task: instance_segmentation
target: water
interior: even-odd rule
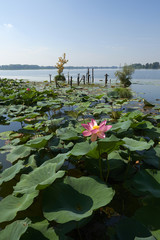
[[[132,82],[131,89],[135,92],[136,92],[138,96],[140,96],[153,103],[160,103],[160,100],[158,101],[160,98],[160,70],[146,70],[142,69],[144,70],[135,70],[135,71],[132,77]],[[41,81],[49,81],[49,74],[53,75],[52,76],[52,80],[53,80],[55,75],[57,75],[57,70],[55,69],[49,70],[51,69],[47,69],[45,70],[0,70],[0,77],[3,78],[22,79],[30,81],[36,81],[34,82]],[[111,78],[111,83],[114,84],[116,83],[116,79],[114,74],[117,69],[95,69],[94,72],[94,76],[96,84],[101,82],[103,84],[105,79],[104,75],[107,73],[109,75],[108,79],[110,80]],[[86,75],[87,69],[64,69],[64,74],[67,79],[68,75],[73,77],[73,81],[76,81],[78,73],[80,74],[81,79],[82,75]],[[99,81],[99,80],[103,80],[103,82]],[[91,69],[90,71],[90,76],[91,74]]]

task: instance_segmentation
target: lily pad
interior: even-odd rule
[[[38,191],[36,191],[30,194],[26,194],[21,197],[16,197],[12,195],[9,195],[5,198],[0,201],[0,213],[1,211],[0,218],[0,222],[10,221],[10,220],[14,219],[17,213],[18,212],[27,209],[33,202],[34,198],[38,195]]]
[[[36,190],[44,189],[45,188],[55,181],[58,178],[62,178],[65,173],[65,171],[60,171],[56,173],[56,165],[58,164],[48,163],[47,165],[34,169],[33,171],[28,174],[24,174],[22,175],[20,180],[14,188],[14,192],[17,193],[30,193],[35,191]]]
[[[51,186],[45,190],[44,194],[43,203],[43,212],[45,217],[50,221],[54,220],[59,223],[65,223],[73,220],[78,221],[91,215],[92,215],[93,211],[103,206],[108,204],[112,199],[114,195],[114,191],[110,188],[109,188],[101,181],[97,178],[93,177],[83,177],[79,178],[67,177],[62,182],[56,183]]]
[[[134,139],[125,137],[124,139],[123,137],[123,141],[126,143],[122,145],[131,151],[140,151],[149,149],[152,145],[153,147],[154,142],[152,140],[148,142],[144,141],[138,141]]]
[[[20,159],[22,159],[28,157],[31,153],[31,152],[33,149],[29,147],[22,145],[14,147],[12,151],[10,151],[12,152],[8,154],[6,160],[12,163]]]
[[[3,240],[19,240],[21,236],[25,233],[28,227],[31,222],[27,217],[25,220],[18,220],[6,226],[5,229],[0,231],[0,239]]]
[[[4,170],[0,175],[0,185],[4,182],[6,182],[14,178],[17,173],[19,173],[20,170],[24,167],[23,162],[24,161],[19,160],[21,161],[19,161],[14,165]]]
[[[53,136],[51,133],[50,135],[41,137],[38,137],[27,142],[25,145],[29,147],[39,149],[45,147],[45,146],[48,142]]]

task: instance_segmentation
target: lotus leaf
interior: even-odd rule
[[[142,170],[138,172],[137,172],[135,176],[132,179],[128,180],[127,185],[132,188],[129,189],[135,190],[134,189],[136,190],[143,195],[149,194],[157,198],[160,198],[160,185],[146,170]]]
[[[27,229],[29,224],[30,224],[30,220],[27,218],[24,220],[18,220],[6,226],[5,229],[0,231],[0,239],[3,240],[19,240],[21,236],[25,233]]]
[[[53,136],[52,134],[49,135],[41,137],[38,137],[27,142],[25,145],[30,147],[33,148],[38,148],[39,149],[45,147],[45,146],[48,142]]]
[[[54,220],[59,223],[65,223],[73,220],[78,221],[91,215],[95,209],[97,209],[109,203],[112,199],[114,195],[114,191],[106,186],[102,181],[95,177],[83,177],[79,178],[67,177],[61,182],[53,184],[44,192],[43,205],[43,212],[45,217],[50,221]]]
[[[75,131],[71,129],[65,128],[61,128],[63,129],[59,129],[55,132],[57,132],[57,136],[61,137],[60,138],[60,139],[65,140],[77,140],[79,138],[76,131]]]
[[[16,197],[12,195],[9,195],[5,198],[0,201],[0,213],[1,211],[0,218],[0,222],[10,221],[10,220],[14,219],[17,213],[18,212],[27,209],[33,202],[34,198],[38,195],[38,191],[34,191],[34,192],[30,194],[26,194],[21,197]]]
[[[20,170],[24,167],[23,162],[24,161],[19,160],[21,161],[19,161],[14,165],[4,170],[0,175],[0,185],[4,182],[6,182],[14,178],[17,173],[19,173]]]
[[[134,139],[125,137],[124,139],[123,137],[123,141],[126,143],[122,145],[131,151],[140,151],[149,149],[152,145],[153,147],[154,142],[152,140],[148,142],[144,141],[138,141]]]
[[[89,142],[82,142],[80,143],[76,143],[71,151],[71,154],[75,156],[81,156],[87,154],[91,149]]]
[[[14,192],[17,193],[30,193],[35,191],[36,190],[44,189],[45,188],[55,181],[58,178],[62,178],[65,173],[65,171],[60,171],[56,173],[56,165],[58,164],[48,163],[47,165],[38,167],[28,174],[22,174],[20,180],[14,188]]]
[[[144,238],[144,239],[152,236],[152,235],[148,229],[143,225],[137,221],[133,219],[125,218],[126,219],[122,219],[118,224],[116,228],[116,232],[117,238],[119,240],[135,240],[136,237]]]
[[[25,158],[29,156],[33,150],[32,148],[22,145],[14,147],[12,151],[7,156],[7,160],[12,163],[13,163],[18,160],[21,159]]]

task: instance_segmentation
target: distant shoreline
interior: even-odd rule
[[[56,69],[56,67],[52,66],[47,66],[31,65],[27,65],[15,64],[11,64],[9,65],[2,65],[0,66],[0,70],[35,70],[52,69]],[[114,66],[109,67],[105,66],[107,67],[101,66],[66,66],[68,67],[64,67],[64,69],[86,69],[90,68],[99,69],[117,69],[120,67]]]
[[[0,70],[35,70],[52,69],[56,69],[56,67],[54,66],[41,66],[37,65],[21,64],[10,64],[8,65],[0,65]],[[123,68],[120,66],[101,66],[67,66],[63,68],[66,69],[89,69],[116,69]],[[129,66],[134,68],[135,69],[160,69],[160,63],[158,62],[155,62],[151,63],[147,63],[142,65],[141,63],[137,63],[129,65]]]

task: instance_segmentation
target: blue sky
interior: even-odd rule
[[[27,64],[50,65],[55,65],[59,57],[65,52],[69,61],[67,65],[78,66],[107,66],[129,64],[138,62],[143,63],[152,62],[156,61],[160,62],[160,0],[68,0],[1,0],[0,27],[0,65],[7,64]]]

